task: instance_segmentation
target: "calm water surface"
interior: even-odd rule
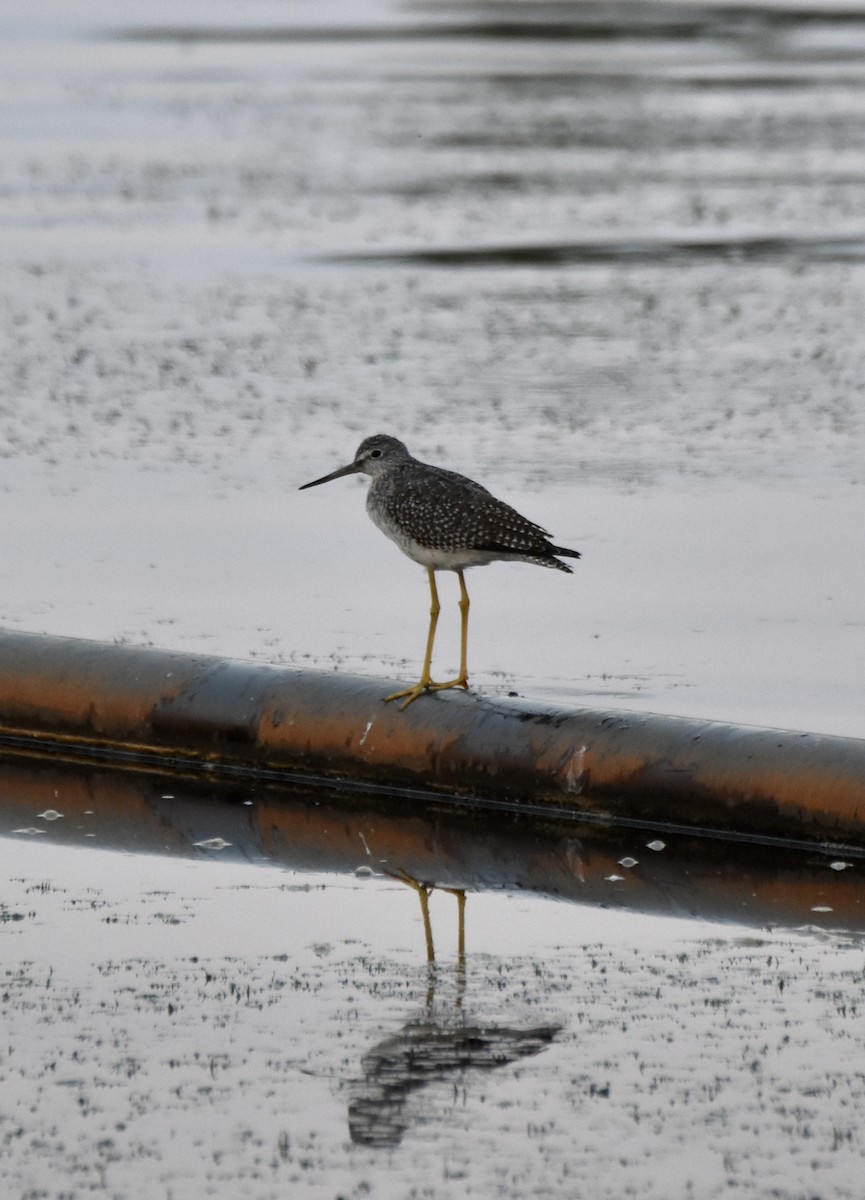
[[[862,554],[865,10],[674,4],[199,4],[28,4],[0,43],[0,413],[7,525],[0,619],[6,624],[338,666],[404,670],[422,630],[402,617],[409,586],[379,570],[350,597],[338,565],[365,559],[360,524],[291,507],[295,485],[344,460],[371,425],[400,433],[417,450],[528,498],[604,568],[605,586],[525,621],[537,589],[515,583],[514,634],[478,650],[479,681],[490,688],[515,671],[528,690],[616,689],[637,705],[642,691],[703,712],[853,732],[860,707]],[[394,841],[458,882],[492,885],[469,896],[466,962],[457,960],[454,898],[432,896],[438,965],[428,969],[415,897],[366,860],[290,862],[300,826],[282,825],[282,856],[267,857],[254,796],[219,818],[169,784],[147,796],[84,779],[8,784],[0,932],[4,940],[1,1145],[8,1190],[23,1197],[570,1197],[860,1196],[864,1149],[858,863],[786,860],[769,879],[751,861],[639,844],[590,851],[585,837],[554,838],[535,859],[531,895],[517,871],[531,843],[518,828],[480,839],[410,819]],[[540,666],[535,630],[559,646],[560,672]],[[383,816],[368,812],[359,832],[382,837]],[[505,585],[493,584],[477,610],[491,614]],[[592,906],[554,898],[593,886]],[[79,838],[61,837],[76,803]]]

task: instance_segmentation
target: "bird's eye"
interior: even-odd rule
[[[381,449],[375,449],[370,452],[370,457],[376,459],[381,457],[382,453]]]

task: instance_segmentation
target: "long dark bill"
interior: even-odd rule
[[[357,473],[360,469],[354,462],[318,479],[301,486],[298,490],[305,490],[353,473]]]

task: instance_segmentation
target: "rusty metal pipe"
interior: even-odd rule
[[[611,820],[708,830],[723,835],[815,840],[865,846],[865,740],[623,712],[558,709],[455,692],[425,697],[402,713],[383,701],[398,682],[274,667],[195,655],[0,630],[0,751],[6,755],[49,755],[57,759],[108,758],[116,762],[272,778],[296,774],[464,800],[474,797],[524,807],[540,805]]]

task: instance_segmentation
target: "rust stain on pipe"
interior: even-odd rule
[[[546,708],[456,692],[426,697],[402,712],[382,701],[398,682],[278,668],[211,657],[0,631],[0,730],[9,752],[84,755],[97,752],[256,772],[291,772],[458,796],[476,796],[547,805],[601,816],[767,836],[809,837],[865,844],[865,740],[631,713]]]

